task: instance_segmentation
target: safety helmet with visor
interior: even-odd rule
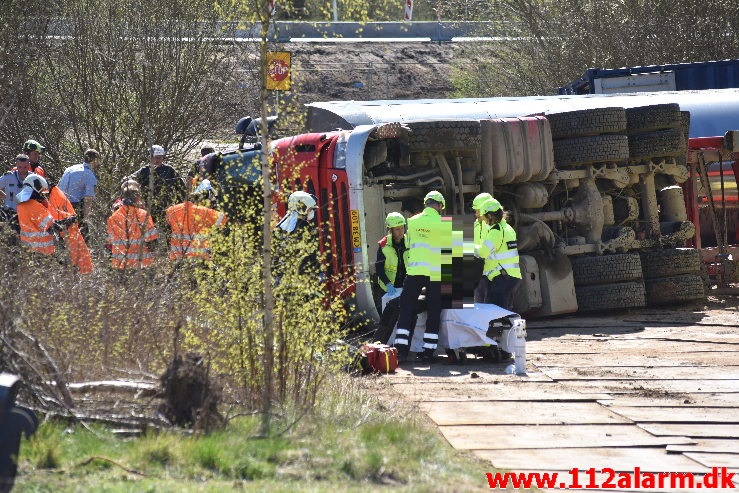
[[[291,194],[288,199],[288,211],[294,211],[301,215],[306,215],[308,220],[312,220],[314,216],[317,205],[317,199],[313,195],[303,191],[296,191]]]
[[[401,213],[397,212],[392,212],[387,215],[385,223],[387,228],[389,229],[400,226],[405,226],[406,222],[405,217]]]
[[[39,142],[35,140],[29,139],[23,145],[23,152],[31,152],[36,151],[42,153],[47,149],[39,143]]]
[[[48,183],[44,177],[34,173],[29,173],[23,181],[23,186],[19,192],[14,197],[14,201],[18,204],[28,201],[32,196],[34,192],[40,194],[43,192],[48,191],[49,187]]]
[[[490,193],[484,192],[477,195],[473,200],[472,205],[472,209],[479,211],[484,203],[489,200],[494,198]]]
[[[26,177],[23,182],[24,186],[28,186],[38,193],[40,193],[44,191],[48,191],[49,187],[47,180],[43,177],[37,174],[33,173],[29,173]]]
[[[486,214],[490,212],[496,212],[500,210],[502,206],[498,200],[491,198],[483,203],[480,207],[480,211],[482,214]]]
[[[436,191],[431,191],[426,194],[426,195],[424,199],[425,204],[428,200],[432,200],[441,204],[441,208],[444,209],[445,207],[445,201],[444,197],[440,192]]]

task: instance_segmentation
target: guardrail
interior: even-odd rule
[[[476,37],[504,37],[514,35],[511,23],[499,21],[479,22],[370,22],[366,23],[352,22],[297,22],[279,21],[270,26],[269,36],[271,41],[282,42],[287,42],[298,39],[339,39],[343,38],[377,40],[385,38],[416,39],[423,39],[440,42],[451,41],[455,38]],[[260,27],[256,25],[249,28],[236,30],[236,36],[242,38],[260,38]]]

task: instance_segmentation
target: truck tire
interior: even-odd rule
[[[673,304],[681,302],[697,300],[705,298],[704,283],[700,275],[690,274],[685,275],[650,279],[645,281],[647,302],[649,306]]]
[[[627,130],[628,134],[649,132],[666,129],[679,128],[682,120],[680,114],[680,109],[679,104],[674,103],[670,104],[662,104],[631,108],[625,110],[627,125]]]
[[[689,111],[680,111],[681,118],[681,122],[680,126],[681,134],[683,139],[682,146],[683,150],[683,154],[676,158],[676,164],[684,166],[687,165],[687,158],[689,137],[690,121],[691,116]]]
[[[611,134],[577,138],[557,140],[553,141],[554,161],[558,167],[564,168],[593,163],[606,162],[622,162],[627,160],[629,156],[628,136],[624,135]]]
[[[480,135],[480,125],[478,121],[434,121],[432,122],[414,122],[407,124],[412,130],[409,139],[409,144],[412,150],[434,150],[479,148],[481,140]]]
[[[629,157],[632,159],[646,159],[656,157],[678,157],[686,153],[681,130],[679,129],[670,129],[646,133],[630,134],[628,137]]]
[[[645,307],[646,303],[646,299],[645,286],[643,281],[631,282],[582,286],[575,288],[578,305],[578,311],[583,312],[588,312],[617,309]]]
[[[573,111],[561,113],[555,113],[546,115],[547,120],[549,120],[553,139],[571,138],[612,133],[626,132],[626,114],[624,109],[619,107],[607,107]]]
[[[650,279],[676,276],[686,274],[690,274],[699,275],[701,271],[702,259],[699,251],[691,248],[682,248],[678,249],[652,250],[646,250],[638,252],[641,258],[642,271],[644,279]]]
[[[629,281],[633,281],[642,279],[642,268],[641,259],[638,253],[619,254],[596,256],[571,257],[571,261],[575,286],[581,286]]]

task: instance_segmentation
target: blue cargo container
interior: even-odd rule
[[[613,69],[590,69],[580,78],[559,89],[559,94],[599,94],[686,90],[718,89],[739,87],[739,60],[734,59],[730,60],[631,67]]]

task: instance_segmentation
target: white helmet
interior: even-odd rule
[[[315,209],[317,205],[317,199],[313,195],[303,191],[296,191],[291,194],[288,200],[288,211],[294,211],[301,215],[308,215],[308,213],[311,209]]]
[[[50,188],[45,178],[37,174],[33,173],[29,173],[26,177],[23,182],[24,186],[27,185],[31,187],[35,191],[39,193]]]

